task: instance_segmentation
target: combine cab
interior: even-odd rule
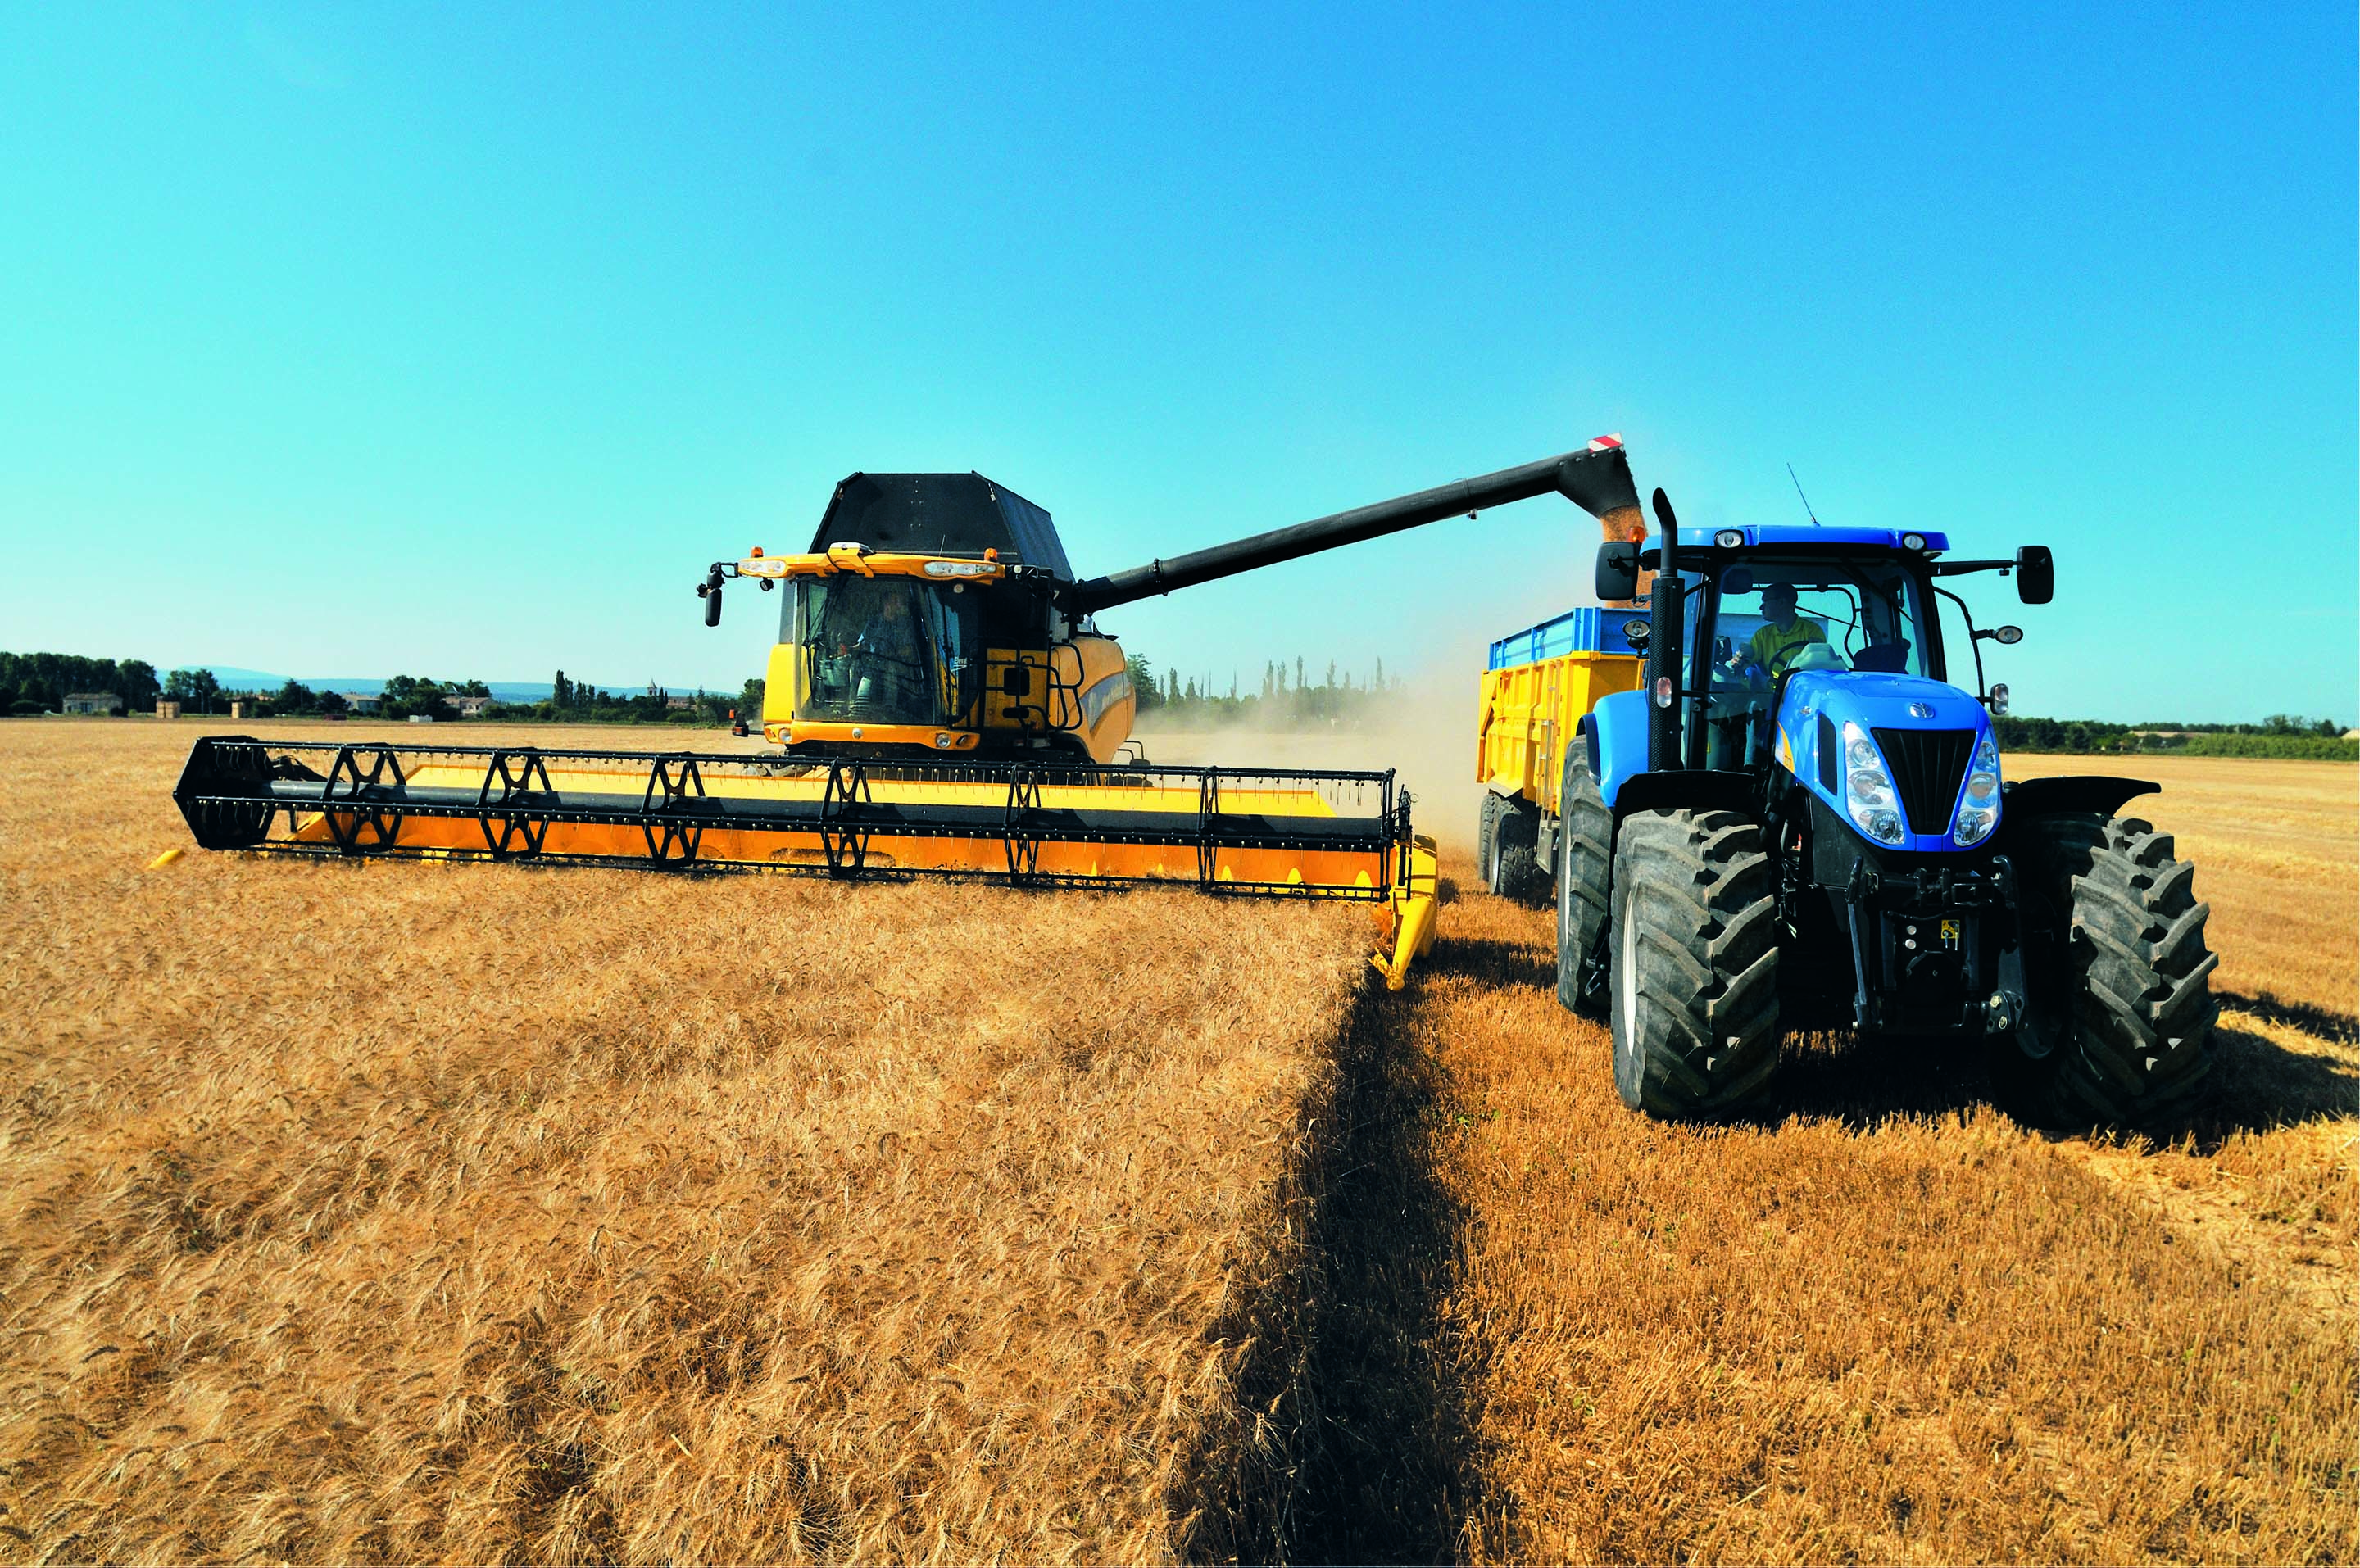
[[[1095,616],[1127,603],[1481,508],[1557,492],[1603,517],[1638,515],[1620,443],[1602,439],[1588,449],[1102,577],[1076,579],[1048,513],[980,474],[854,474],[838,485],[805,552],[713,562],[699,588],[707,626],[718,625],[728,583],[781,594],[780,633],[769,662],[761,735],[778,750],[756,756],[278,742],[232,735],[198,741],[175,796],[201,846],[312,855],[617,864],[667,870],[770,870],[849,877],[991,876],[1022,887],[1183,883],[1217,896],[1298,897],[1366,903],[1383,933],[1371,963],[1396,989],[1434,932],[1434,843],[1412,831],[1409,800],[1390,773],[1155,768],[1129,738],[1135,700],[1121,648]]]

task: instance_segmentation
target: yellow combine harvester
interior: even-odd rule
[[[838,876],[992,875],[1020,885],[1085,886],[1182,881],[1216,895],[1291,896],[1368,903],[1384,935],[1372,963],[1395,989],[1433,936],[1434,844],[1411,829],[1409,799],[1388,772],[1155,767],[1130,738],[1136,701],[1120,647],[1094,616],[1117,605],[1391,532],[1555,491],[1611,521],[1637,504],[1620,442],[1607,438],[1577,452],[1088,581],[1075,578],[1048,513],[978,474],[854,474],[838,485],[806,552],[714,562],[700,587],[707,626],[718,625],[726,583],[748,581],[782,594],[780,635],[769,660],[762,735],[779,750],[754,756],[263,740],[217,735],[197,741],[174,795],[201,846],[304,855],[617,864],[675,870],[775,870]]]

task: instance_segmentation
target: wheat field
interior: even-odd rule
[[[1619,1106],[1603,1032],[1556,1006],[1550,916],[1482,895],[1457,855],[1437,944],[1409,992],[1371,991],[1357,911],[1149,893],[1093,896],[501,866],[367,866],[200,855],[144,869],[186,835],[166,796],[193,726],[84,721],[0,726],[15,789],[0,808],[0,1005],[10,1092],[0,1126],[0,1559],[75,1560],[2351,1562],[2356,1558],[2355,1157],[2360,1077],[2333,920],[2266,949],[2285,889],[2349,908],[2343,870],[2199,870],[2234,996],[2221,1033],[2221,1107],[2168,1144],[2031,1134],[1992,1110],[1976,1057],[1794,1040],[1771,1110],[1731,1127],[1666,1127]],[[2185,835],[2260,833],[2218,808],[2194,811]],[[629,746],[632,731],[518,738]]]
[[[1254,1349],[1303,1244],[1290,1174],[1331,1082],[1335,1028],[1366,966],[1359,911],[1165,894],[1049,898],[983,886],[845,887],[786,877],[686,879],[612,870],[354,866],[204,855],[142,869],[187,836],[167,796],[194,725],[62,721],[0,730],[11,783],[0,818],[0,999],[8,1092],[0,1129],[0,1556],[34,1561],[1157,1560],[1218,1548],[1258,1465],[1285,1459]],[[616,744],[538,731],[541,744]]]
[[[1445,860],[1457,891],[1410,1007],[1360,1015],[1347,1098],[1364,1108],[1346,1178],[1329,1186],[1321,1260],[1329,1331],[1315,1347],[1316,1385],[1354,1433],[1322,1449],[1297,1543],[1304,1561],[2347,1563],[2360,1559],[2355,1154],[2360,1125],[2360,1050],[2352,1030],[2355,809],[2349,766],[2165,759],[2166,790],[2125,808],[2183,833],[2226,975],[2216,1112],[2168,1144],[2034,1134],[1995,1112],[1973,1048],[1919,1052],[1821,1037],[1790,1040],[1774,1104],[1734,1127],[1667,1127],[1625,1112],[1613,1091],[1607,1033],[1557,1007],[1552,916],[1481,894],[1464,849]],[[1464,845],[1477,797],[1435,747],[1409,748],[1426,829]],[[1289,762],[1371,766],[1384,736],[1297,742]],[[2097,759],[2041,759],[2105,772]]]

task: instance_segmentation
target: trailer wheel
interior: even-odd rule
[[[1736,811],[1660,810],[1634,813],[1623,822],[1614,853],[1611,1004],[1616,1087],[1626,1105],[1666,1118],[1708,1118],[1738,1111],[1763,1095],[1777,1065],[1780,1040],[1775,877],[1758,824]]]
[[[2013,1037],[1995,1041],[1991,1063],[1994,1088],[2004,1107],[2020,1119],[2051,1128],[2121,1127],[2179,1131],[2210,1097],[2211,1040],[2216,1009],[2208,979],[2217,962],[2204,941],[2209,906],[2193,898],[2193,864],[2176,860],[2174,841],[2145,822],[2092,815],[2058,816],[2033,822],[2019,839],[2019,859],[2027,896],[2046,899],[2057,936],[2031,967],[2030,1030],[2046,1053],[2033,1058]]]
[[[1537,902],[1543,891],[1543,874],[1537,855],[1538,807],[1520,797],[1503,797],[1487,792],[1487,816],[1491,826],[1481,864],[1487,887],[1495,895],[1528,904]]]
[[[1476,858],[1479,872],[1489,887],[1494,857],[1494,845],[1503,802],[1502,798],[1486,789],[1479,813]]]
[[[1595,982],[1585,988],[1582,975],[1608,924],[1612,818],[1585,757],[1579,750],[1566,763],[1560,796],[1562,815],[1557,838],[1557,994],[1563,1007],[1594,1019],[1605,1017],[1608,989],[1602,967]]]

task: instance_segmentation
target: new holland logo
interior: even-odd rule
[[[1935,715],[1935,711],[1929,703],[1913,701],[1907,705],[1907,712],[1913,717],[1920,719],[1932,719]]]

